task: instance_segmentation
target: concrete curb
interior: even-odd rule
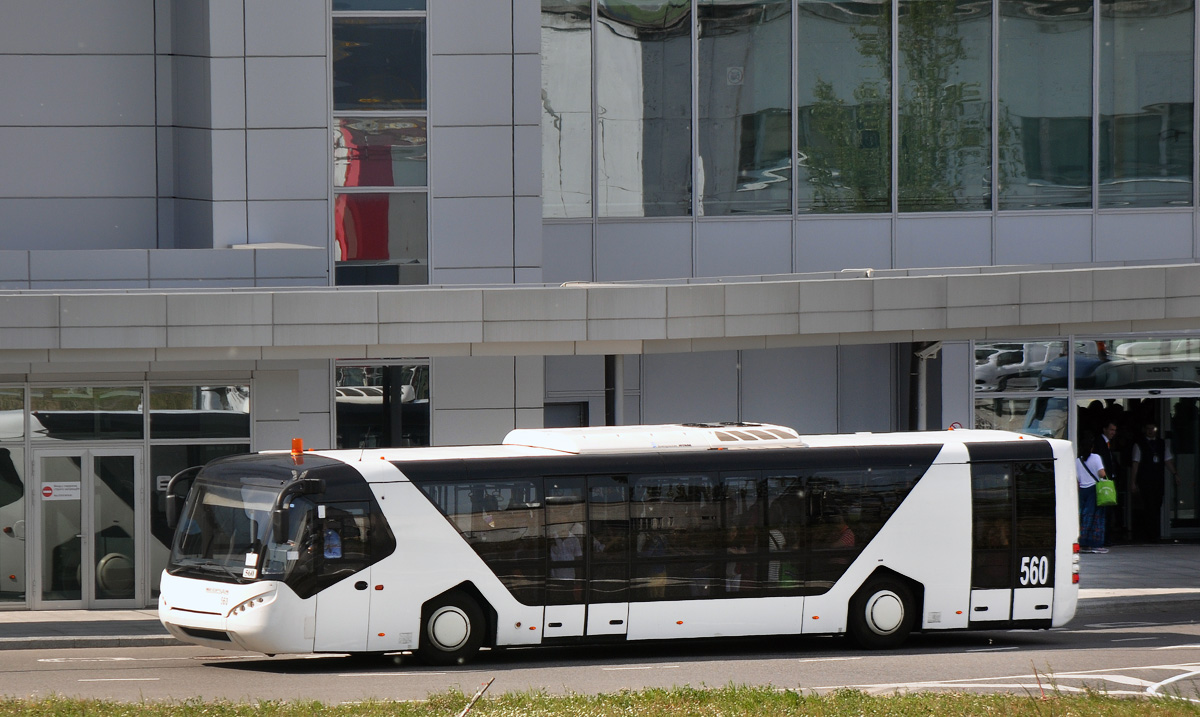
[[[180,646],[187,644],[169,635],[121,635],[116,636],[45,636],[0,638],[0,650],[33,649],[102,648],[125,647]]]
[[[1200,604],[1200,595],[1185,596],[1177,595],[1159,595],[1155,596],[1127,596],[1108,598],[1097,598],[1081,600],[1077,603],[1076,617],[1117,612],[1127,613],[1133,610],[1156,612],[1165,612],[1179,610],[1196,609]]]

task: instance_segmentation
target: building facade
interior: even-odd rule
[[[1200,475],[1200,222],[1196,149],[1197,15],[1193,0],[891,0],[849,3],[802,0],[324,0],[0,0],[0,136],[9,153],[0,182],[0,609],[152,606],[168,548],[164,488],[178,470],[230,453],[287,447],[294,436],[317,448],[495,442],[517,426],[768,420],[809,433],[980,425],[1080,439],[1111,420],[1119,425],[1118,476],[1131,470],[1134,440],[1152,422],[1168,435],[1182,480],[1168,487],[1155,527],[1166,537],[1200,536],[1195,507]],[[1147,539],[1147,522],[1128,493],[1115,529],[1122,539]]]

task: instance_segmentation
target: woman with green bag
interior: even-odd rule
[[[1088,553],[1107,553],[1108,549],[1104,547],[1105,529],[1105,511],[1097,507],[1096,492],[1097,481],[1106,477],[1103,462],[1100,456],[1092,451],[1094,440],[1090,433],[1084,433],[1079,438],[1076,468],[1079,489],[1080,535],[1079,539],[1081,552]]]

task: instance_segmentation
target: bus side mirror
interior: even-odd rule
[[[288,518],[285,508],[280,507],[272,510],[271,517],[271,535],[278,541],[286,540],[289,531]]]
[[[192,484],[203,466],[193,466],[180,471],[171,478],[167,485],[165,506],[167,527],[173,530],[177,526],[180,513],[182,509],[184,500],[190,490]]]
[[[294,493],[302,495],[310,495],[323,493],[325,490],[325,480],[318,478],[303,478],[297,482]]]

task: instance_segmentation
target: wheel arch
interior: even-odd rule
[[[483,645],[489,647],[494,647],[498,620],[496,611],[478,588],[470,581],[465,581],[430,597],[421,605],[421,620],[423,626],[430,613],[430,605],[451,593],[460,592],[468,596],[476,602],[484,616],[485,623]]]
[[[904,583],[910,590],[913,598],[916,615],[916,621],[914,625],[914,631],[919,631],[923,625],[924,607],[924,584],[916,579],[885,566],[879,566],[865,578],[856,590],[851,600],[856,597],[868,586],[878,580],[885,579],[895,580]]]

